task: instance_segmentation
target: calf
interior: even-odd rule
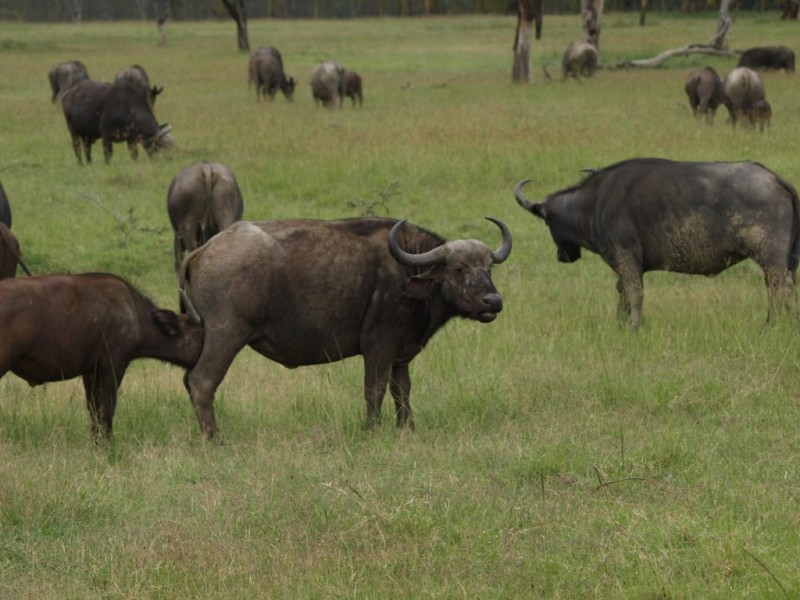
[[[351,98],[353,107],[355,107],[357,102],[360,108],[363,104],[362,79],[355,71],[346,71],[345,88],[345,96]]]
[[[187,368],[195,364],[203,347],[203,328],[189,322],[186,317],[156,306],[122,278],[105,272],[76,275],[50,275],[0,281],[0,378],[10,371],[33,386],[82,376],[93,438],[110,437],[118,392],[129,363],[136,358],[154,358]]]

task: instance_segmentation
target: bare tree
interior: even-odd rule
[[[530,80],[531,66],[531,41],[532,25],[534,17],[533,11],[532,0],[518,0],[518,20],[513,48],[514,56],[512,74],[512,81],[516,83],[528,83]]]
[[[237,28],[237,37],[238,47],[240,51],[245,52],[250,50],[249,40],[247,28],[247,18],[244,0],[221,0],[232,19],[236,22]]]

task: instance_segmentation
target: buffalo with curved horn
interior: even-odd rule
[[[203,322],[206,333],[201,357],[184,378],[204,437],[211,438],[217,433],[213,407],[214,394],[239,351],[246,346],[287,367],[323,364],[362,354],[364,362],[364,391],[368,424],[378,424],[387,385],[394,399],[397,425],[413,427],[410,393],[409,363],[444,324],[457,316],[490,323],[502,309],[503,303],[491,279],[491,266],[504,262],[511,252],[512,238],[508,228],[499,220],[489,219],[499,227],[504,241],[496,251],[477,240],[446,241],[437,235],[403,221],[375,217],[333,221],[287,220],[234,223],[184,259],[180,271],[182,303],[189,314]]]

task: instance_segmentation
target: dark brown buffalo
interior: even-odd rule
[[[172,142],[168,125],[159,125],[148,102],[137,89],[122,81],[112,84],[87,80],[78,83],[67,91],[61,100],[74,151],[79,163],[82,164],[81,149],[83,149],[87,163],[91,163],[91,147],[96,140],[102,138],[105,162],[109,163],[113,151],[112,147],[114,142],[126,142],[132,159],[138,158],[137,144],[142,143],[149,156],[159,149],[170,146]]]
[[[0,378],[10,371],[33,386],[48,382],[56,382],[82,376],[94,437],[111,436],[118,391],[130,361],[140,358],[153,358],[188,368],[196,362],[202,347],[203,328],[189,322],[186,317],[156,306],[124,280],[112,274],[93,273],[77,275],[50,275],[0,281]]]
[[[345,96],[351,98],[353,107],[356,107],[356,102],[360,108],[363,104],[363,99],[362,80],[358,73],[349,70],[346,72],[345,85]]]
[[[572,77],[578,80],[581,76],[588,77],[592,77],[598,65],[598,53],[596,47],[587,42],[572,42],[565,51],[562,60],[562,74],[563,78]]]
[[[295,220],[234,223],[183,260],[180,275],[186,308],[195,320],[203,321],[206,333],[203,350],[196,366],[184,378],[203,434],[210,439],[217,431],[213,407],[214,394],[239,350],[248,345],[264,356],[287,367],[323,364],[362,354],[364,361],[364,388],[368,423],[377,424],[387,384],[394,398],[397,424],[413,427],[410,392],[409,364],[439,328],[456,315],[490,323],[502,309],[502,300],[491,279],[491,267],[506,260],[511,250],[512,236],[504,224],[492,218],[504,234],[502,246],[495,252],[478,240],[446,241],[436,235],[400,220],[363,218],[338,221]]]
[[[785,46],[771,46],[769,47],[757,47],[746,50],[739,59],[737,66],[741,67],[745,67],[756,70],[778,70],[783,69],[789,72],[795,72],[795,56],[794,51]]]
[[[296,82],[293,77],[289,77],[285,74],[282,56],[276,48],[269,46],[262,46],[250,55],[248,66],[248,85],[255,84],[258,101],[262,98],[272,101],[279,88],[287,100],[292,101]]]
[[[174,242],[175,267],[177,272],[185,253],[196,249],[222,230],[243,217],[243,198],[235,176],[229,168],[219,163],[203,161],[183,169],[171,182],[167,196],[167,207],[170,220],[175,233]]]
[[[151,108],[154,106],[157,96],[163,92],[164,87],[152,85],[148,76],[144,68],[138,65],[121,68],[115,75],[115,82],[121,81],[127,83],[137,90],[147,101]]]
[[[694,71],[687,77],[684,88],[694,115],[698,123],[703,117],[708,124],[712,124],[718,106],[723,103],[722,82],[716,71],[710,67],[706,67]]]
[[[765,99],[765,87],[761,77],[757,71],[744,67],[737,67],[725,76],[723,83],[723,100],[728,110],[731,124],[735,127],[740,121],[746,121],[750,126],[755,126],[757,121],[756,107],[759,102]]]
[[[70,87],[81,81],[89,79],[89,75],[85,66],[82,62],[75,60],[71,60],[53,66],[48,75],[52,93],[51,101],[55,103]]]
[[[4,224],[10,228],[12,223],[12,215],[10,206],[8,198],[2,185],[0,182],[0,223]]]
[[[18,240],[10,230],[4,223],[0,222],[0,279],[11,278],[16,275],[17,265],[22,267],[26,274],[31,275],[31,271],[25,262],[22,257]]]
[[[796,305],[795,276],[800,254],[800,202],[796,191],[787,181],[760,164],[749,162],[676,162],[660,159],[643,158],[620,162],[591,174],[580,184],[549,195],[544,202],[534,203],[524,197],[520,189],[528,180],[516,184],[515,196],[520,206],[545,221],[555,242],[559,261],[569,263],[580,260],[582,247],[599,254],[618,276],[619,316],[630,320],[631,329],[636,330],[640,325],[643,296],[643,273],[658,270],[713,276],[749,257],[763,269],[769,300],[768,321],[779,307]]]

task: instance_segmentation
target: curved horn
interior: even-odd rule
[[[515,186],[514,189],[514,194],[517,201],[520,206],[526,210],[530,211],[533,207],[534,203],[526,198],[522,193],[522,187],[531,181],[531,179],[520,180]]]
[[[510,254],[512,247],[512,237],[510,231],[504,223],[498,219],[491,217],[484,217],[487,219],[496,224],[502,231],[503,239],[501,247],[492,252],[493,264],[499,264],[505,261]]]
[[[397,231],[407,220],[401,220],[394,225],[389,234],[388,241],[389,250],[392,255],[400,264],[410,267],[426,267],[435,265],[444,262],[446,250],[445,244],[422,254],[410,254],[401,249],[397,243],[396,238]]]
[[[202,324],[202,320],[195,308],[189,299],[184,289],[179,289],[179,293],[182,304],[183,304],[190,322],[197,324]]]

